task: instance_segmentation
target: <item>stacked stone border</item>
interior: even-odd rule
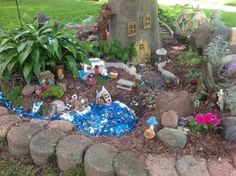
[[[236,176],[236,155],[230,160],[223,158],[219,161],[215,160],[209,161],[189,155],[183,156],[177,160],[172,157],[168,157],[160,155],[151,156],[145,161],[140,160],[132,151],[119,151],[113,146],[103,143],[93,143],[90,138],[77,134],[69,134],[73,129],[73,125],[65,121],[53,121],[35,120],[27,121],[15,114],[10,114],[7,110],[0,106],[0,138],[5,139],[7,143],[10,154],[15,156],[30,155],[35,165],[41,166],[47,163],[52,156],[56,156],[57,164],[60,171],[67,171],[76,167],[77,166],[82,166],[86,176],[152,176],[218,176]]]

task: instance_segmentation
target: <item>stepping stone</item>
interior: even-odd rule
[[[59,168],[61,171],[65,171],[77,166],[78,165],[82,165],[83,161],[83,156],[85,152],[90,145],[92,145],[92,141],[88,138],[84,136],[76,135],[70,135],[61,140],[57,146],[56,152],[57,158],[57,164]]]
[[[6,115],[10,113],[8,111],[7,108],[0,106],[0,116]]]
[[[29,147],[30,139],[36,134],[43,130],[43,127],[38,125],[26,122],[24,122],[18,126],[12,127],[8,133],[7,136],[7,141],[9,149],[9,152],[13,155],[19,156],[21,155],[25,155],[29,153]]]
[[[73,124],[69,122],[62,120],[54,120],[56,121],[52,121],[48,124],[49,128],[56,130],[59,130],[64,132],[67,133],[71,132],[73,129]]]
[[[134,153],[129,151],[126,151],[118,154],[117,155],[114,160],[114,167],[116,172],[116,176],[148,176],[146,171],[144,168],[144,167],[141,162]]]
[[[117,150],[116,148],[112,146],[107,144],[102,143],[100,144],[96,144],[89,147],[85,154],[84,161],[84,165],[85,175],[88,176],[115,176],[115,171],[113,167],[113,160],[117,152]]]
[[[185,133],[181,130],[169,128],[165,128],[161,129],[161,130],[157,132],[157,136],[159,140],[168,145],[175,148],[179,149],[183,149],[187,142],[187,138]]]
[[[7,115],[1,116],[0,117],[0,138],[5,138],[7,134],[7,133],[12,125],[16,123],[21,121],[21,120],[20,116],[12,114]]]
[[[59,139],[65,136],[65,132],[49,129],[46,130],[41,132],[37,134],[30,140],[30,144],[29,146],[31,155],[34,163],[39,166],[47,163],[47,160],[55,153],[55,149],[58,141],[59,141]]]
[[[195,158],[195,157],[190,155],[186,155],[179,159],[176,164],[176,169],[180,176],[210,176],[209,172],[208,172],[206,164],[206,160],[202,158]]]
[[[148,168],[148,172],[150,176],[178,176],[177,172],[175,168],[175,159],[171,157],[164,157],[160,155],[159,155],[152,157],[152,156],[147,159],[146,164]]]
[[[211,160],[208,164],[208,169],[210,173],[210,175],[215,176],[236,176],[236,170],[226,159],[222,159],[220,162],[217,160]]]

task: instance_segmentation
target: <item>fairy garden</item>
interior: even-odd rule
[[[83,20],[81,24],[62,25],[59,21],[52,20],[49,16],[39,13],[33,18],[24,16],[19,29],[1,32],[0,41],[0,136],[2,140],[6,139],[11,154],[18,156],[30,154],[35,165],[43,165],[56,152],[58,166],[60,170],[65,171],[77,165],[84,166],[85,174],[90,176],[101,175],[126,175],[126,169],[133,169],[130,175],[155,175],[151,164],[148,173],[135,158],[139,157],[150,161],[145,164],[156,163],[161,161],[150,160],[150,156],[161,155],[178,159],[194,160],[190,155],[200,157],[206,160],[222,158],[231,158],[235,155],[236,129],[236,51],[236,30],[224,25],[217,13],[208,16],[199,9],[184,9],[171,25],[163,20],[163,14],[156,11],[157,1],[149,0],[110,0],[107,4],[103,4],[98,18],[90,17]],[[178,173],[185,175],[189,173],[182,168],[182,161],[178,160],[176,168]],[[202,174],[209,175],[208,171],[203,167]],[[105,161],[99,165],[99,159]],[[121,162],[126,162],[124,167]]]

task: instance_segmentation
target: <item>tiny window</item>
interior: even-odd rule
[[[140,50],[144,49],[144,44],[140,44],[139,47]]]
[[[143,23],[144,29],[148,29],[151,28],[151,16],[149,15],[145,15],[143,18]]]
[[[136,22],[129,22],[128,25],[128,37],[131,37],[136,35],[137,33],[137,27]]]

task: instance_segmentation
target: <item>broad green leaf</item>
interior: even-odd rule
[[[26,34],[30,33],[30,31],[26,31],[22,32],[18,34],[14,37],[14,40],[16,40],[22,36]]]
[[[22,65],[31,52],[32,51],[32,47],[33,43],[31,40],[30,43],[29,41],[26,48],[19,56],[19,61],[21,65]]]
[[[54,59],[50,59],[48,62],[48,66],[49,64],[54,70],[56,67],[56,61]]]
[[[33,71],[37,78],[39,78],[39,77],[41,70],[41,62],[38,62],[38,64],[34,64],[33,67]]]
[[[49,42],[53,49],[56,54],[57,57],[61,57],[59,55],[58,45],[59,47],[58,42],[58,40],[56,38],[54,39],[49,40]]]
[[[5,45],[1,47],[0,48],[0,53],[2,53],[2,52],[7,50],[10,49],[14,48],[14,46],[10,45]]]
[[[7,68],[9,73],[12,73],[14,67],[17,62],[17,59],[13,59],[8,63]]]
[[[84,63],[88,65],[91,65],[91,63],[88,58],[83,52],[79,51],[78,54],[79,58],[81,59],[82,63]]]
[[[20,46],[17,47],[17,51],[20,53],[23,51],[28,43],[28,41],[26,41],[22,43],[21,42]]]
[[[23,75],[26,81],[29,82],[30,80],[30,75],[32,71],[32,64],[28,63],[26,63],[23,68]]]
[[[12,57],[7,57],[5,61],[0,63],[0,78],[2,78],[4,72],[8,64],[11,60]]]
[[[67,62],[69,69],[72,73],[74,77],[78,77],[77,63],[76,63],[75,59],[71,56],[67,56],[66,59],[67,57]]]
[[[67,49],[67,50],[73,54],[74,58],[77,58],[76,50],[72,44],[68,42],[63,42],[63,47]]]
[[[0,46],[2,46],[10,40],[8,39],[3,39]]]
[[[34,48],[31,53],[31,57],[32,59],[34,64],[36,65],[39,63],[39,59],[40,55],[39,57],[40,53],[38,48]]]

